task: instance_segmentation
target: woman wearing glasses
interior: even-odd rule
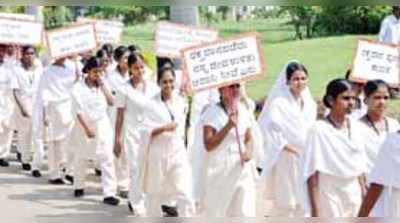
[[[365,139],[361,133],[363,126],[357,121],[348,117],[355,102],[355,94],[350,83],[344,79],[335,79],[328,84],[325,95],[323,100],[325,105],[331,110],[324,120],[318,120],[309,132],[306,149],[303,162],[303,178],[307,186],[307,194],[308,201],[305,206],[310,215],[314,217],[356,217],[362,201],[364,186],[364,174],[366,171]]]
[[[283,69],[275,85],[270,92],[267,101],[269,106],[265,106],[258,120],[262,129],[264,136],[265,155],[268,160],[264,161],[263,173],[267,178],[267,191],[271,191],[275,204],[275,211],[274,216],[289,217],[303,216],[304,212],[301,206],[302,193],[300,175],[300,159],[305,148],[306,134],[316,120],[317,112],[316,104],[313,99],[307,85],[308,77],[307,69],[297,61],[290,61]]]

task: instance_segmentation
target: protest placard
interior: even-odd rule
[[[393,87],[398,87],[400,82],[399,56],[399,52],[400,48],[394,45],[385,44],[370,40],[360,39],[357,46],[355,58],[354,58],[352,71],[350,76],[350,80],[363,83],[369,80],[380,79],[384,81]]]
[[[184,73],[189,85],[188,87],[190,91],[200,91],[206,89],[224,86],[234,83],[255,79],[261,77],[265,70],[265,66],[262,51],[259,42],[259,35],[256,33],[248,33],[229,39],[219,41],[185,49],[182,52],[184,64]]]
[[[42,40],[43,28],[43,24],[38,22],[18,20],[5,18],[0,18],[0,43],[7,44],[11,44],[22,45],[27,44],[36,45],[40,44]]]
[[[155,50],[157,56],[175,58],[179,58],[181,55],[181,50],[186,48],[199,45],[203,43],[212,42],[218,39],[218,31],[214,30],[195,27],[172,23],[163,21],[158,23],[156,28],[155,37]]]
[[[79,53],[88,51],[97,48],[97,43],[95,34],[94,23],[86,23],[84,24],[77,24],[67,27],[62,28],[55,30],[50,31],[46,33],[47,44],[52,58],[58,58],[73,55]]]
[[[123,30],[124,26],[122,22],[109,20],[102,20],[87,18],[81,18],[77,21],[80,22],[92,22],[95,24],[95,28],[97,40],[99,44],[109,43],[113,44],[117,44],[120,43]]]
[[[35,21],[35,17],[33,15],[18,13],[6,13],[2,12],[1,14],[0,12],[0,18],[3,18],[15,20],[16,20],[33,21]]]

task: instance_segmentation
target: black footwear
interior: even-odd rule
[[[75,190],[74,191],[74,196],[76,197],[80,197],[84,196],[84,189],[77,189]]]
[[[95,169],[95,175],[100,177],[102,174],[101,170],[96,168]]]
[[[120,200],[118,198],[111,196],[109,197],[107,197],[103,199],[103,203],[110,205],[117,206],[119,204]]]
[[[70,175],[66,175],[65,178],[65,179],[71,183],[72,185],[74,182],[74,177]]]
[[[128,198],[129,191],[120,191],[118,195],[119,195],[119,197],[126,199]]]
[[[58,179],[49,179],[49,183],[55,185],[62,185],[66,183],[60,178],[56,178]]]
[[[133,208],[130,202],[128,202],[128,208],[131,213],[134,213]]]
[[[21,162],[22,162],[22,156],[20,152],[17,152],[16,155],[18,161]]]
[[[164,213],[164,216],[167,217],[178,217],[177,207],[164,205],[161,205],[161,208]]]
[[[0,159],[0,166],[3,167],[8,167],[9,166],[9,162],[3,159]]]
[[[41,176],[41,174],[39,170],[33,170],[32,172],[32,176],[36,178],[40,178]]]
[[[22,163],[22,169],[26,171],[30,171],[31,169],[31,165],[28,163]]]

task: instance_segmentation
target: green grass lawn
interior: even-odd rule
[[[364,38],[375,39],[375,36],[359,36],[351,35],[301,40],[293,40],[294,33],[291,26],[286,25],[286,21],[279,19],[267,19],[265,20],[250,20],[242,22],[235,22],[229,21],[211,24],[210,27],[218,29],[221,37],[230,37],[240,33],[258,31],[261,35],[261,42],[266,64],[266,72],[260,80],[247,83],[247,89],[250,96],[254,99],[258,99],[264,97],[276,79],[283,66],[291,59],[298,59],[307,67],[310,76],[309,85],[314,96],[320,98],[323,94],[327,83],[331,80],[338,77],[343,77],[347,69],[351,66],[358,38]],[[129,27],[124,31],[123,42],[126,44],[133,43],[137,44],[147,51],[153,51],[153,39],[155,23],[148,23]],[[392,102],[390,110],[400,111],[400,102]]]

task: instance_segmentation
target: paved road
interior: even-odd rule
[[[6,217],[13,219],[17,217],[62,217],[107,216],[119,216],[124,217],[130,215],[126,205],[127,200],[122,200],[122,202],[117,208],[102,204],[101,190],[99,182],[99,178],[89,173],[88,182],[88,186],[85,192],[86,194],[84,198],[73,198],[73,190],[71,185],[49,185],[47,182],[47,174],[44,170],[42,178],[35,178],[31,177],[30,172],[22,171],[19,163],[14,160],[9,168],[0,167],[0,207],[2,218]],[[258,196],[258,216],[263,216],[267,211],[268,202],[262,201],[262,196]],[[261,186],[259,186],[259,194],[261,194]],[[267,210],[264,214],[262,209]]]

